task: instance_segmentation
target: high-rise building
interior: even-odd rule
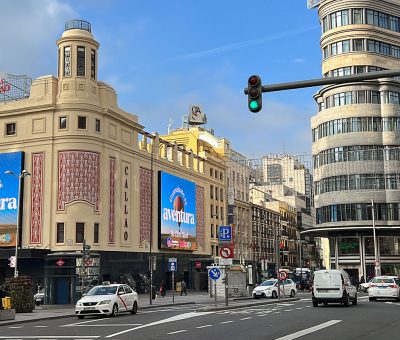
[[[311,121],[313,143],[312,147],[314,170],[313,175],[315,195],[316,219],[314,234],[330,237],[331,268],[345,268],[354,277],[369,277],[379,273],[396,275],[400,274],[400,226],[399,219],[400,197],[400,176],[399,171],[400,149],[400,84],[398,78],[386,78],[367,81],[325,86],[314,95],[319,110]],[[322,32],[320,43],[322,54],[322,73],[324,77],[333,77],[400,68],[400,0],[321,0],[309,1],[309,5],[317,8]]]

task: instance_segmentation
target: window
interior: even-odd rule
[[[362,24],[363,22],[363,10],[361,9],[353,9],[353,24]]]
[[[15,135],[16,133],[16,123],[7,123],[6,126],[6,135]]]
[[[215,198],[213,197],[214,193],[214,186],[212,185],[210,185],[210,197],[211,199]]]
[[[66,129],[67,127],[67,117],[63,116],[61,117],[59,117],[59,129]]]
[[[363,39],[354,39],[353,42],[353,51],[363,51],[364,49],[363,43]]]
[[[63,75],[64,77],[68,77],[71,76],[71,49],[68,45],[67,47],[64,47],[64,64]]]
[[[94,241],[92,242],[96,243],[99,243],[99,223],[94,223],[94,239],[93,237]]]
[[[101,132],[101,123],[100,119],[96,119],[95,122],[95,131],[97,132]]]
[[[77,52],[77,76],[81,76],[84,77],[85,75],[85,47],[79,46],[78,45]]]
[[[86,129],[86,117],[82,116],[78,116],[78,129]]]
[[[64,223],[57,223],[56,226],[56,243],[64,243]]]
[[[91,52],[91,79],[95,80],[96,70],[96,54],[95,50],[92,49]]]
[[[76,243],[83,243],[84,237],[84,223],[79,222],[77,223],[76,224],[76,236],[75,234]]]

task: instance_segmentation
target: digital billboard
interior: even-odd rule
[[[159,175],[159,231],[160,229],[159,246],[161,249],[180,250],[196,250],[197,246],[196,235],[196,188],[195,183],[167,173],[160,170]]]
[[[21,172],[23,168],[23,152],[15,152],[11,153],[6,153],[0,154],[0,247],[15,247],[16,241],[16,230],[18,218],[19,186],[19,178],[17,177]],[[7,171],[12,171],[16,176],[4,173]]]

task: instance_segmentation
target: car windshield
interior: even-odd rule
[[[388,283],[386,284],[394,283],[394,279],[390,278],[374,278],[372,282],[373,283]]]
[[[266,280],[268,281],[264,281],[261,285],[262,286],[273,286],[276,282],[276,280]]]
[[[111,295],[116,294],[117,287],[115,286],[108,287],[102,286],[96,286],[98,287],[93,287],[92,289],[88,291],[87,296],[100,295]]]

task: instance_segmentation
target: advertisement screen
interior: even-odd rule
[[[159,174],[159,189],[160,239],[160,248],[174,250],[196,250],[197,246],[196,237],[196,192],[195,183],[161,171]]]
[[[0,154],[0,247],[14,247],[16,243],[16,229],[18,217],[18,206],[19,194],[18,190],[19,186],[19,180],[18,175],[22,172],[23,152],[15,152],[13,153],[6,153]],[[7,171],[11,171],[15,176],[4,173]]]

